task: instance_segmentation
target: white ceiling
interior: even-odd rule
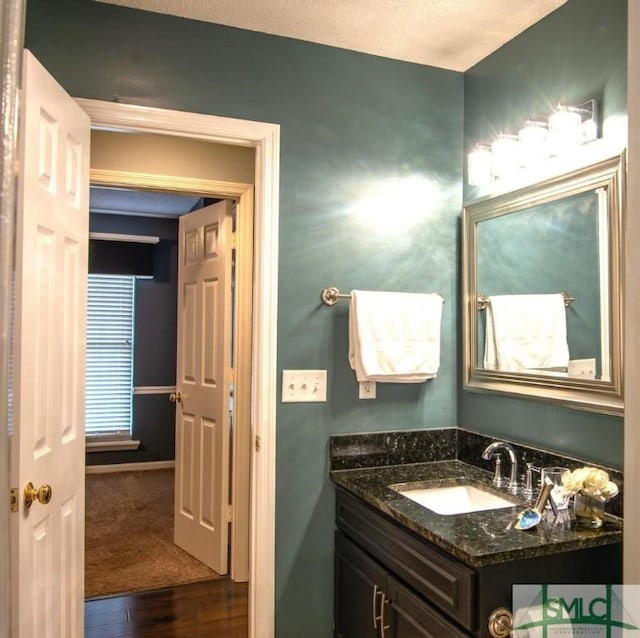
[[[466,70],[566,2],[568,0],[96,0],[103,2],[299,39],[380,56],[458,71]]]

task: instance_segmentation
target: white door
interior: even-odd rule
[[[229,513],[229,405],[232,380],[231,359],[231,310],[232,204],[226,200],[179,218],[179,229],[177,388],[179,400],[176,407],[176,442],[174,539],[176,544],[218,573],[226,575]]]
[[[10,463],[11,485],[18,490],[18,512],[11,515],[11,554],[12,638],[74,638],[83,636],[84,466],[84,388],[90,119],[51,77],[32,55],[25,51],[20,114],[19,172],[16,250],[13,425]],[[28,508],[22,499],[26,483],[51,487],[50,503],[44,504],[37,500]],[[46,501],[46,489],[39,496]]]

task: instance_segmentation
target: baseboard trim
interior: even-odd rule
[[[157,461],[147,462],[127,463],[109,464],[85,466],[85,474],[99,474],[120,472],[129,471],[143,471],[148,470],[171,469],[175,467],[175,460],[168,460],[166,461]]]

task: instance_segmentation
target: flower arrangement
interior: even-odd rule
[[[578,494],[595,499],[604,503],[618,494],[618,487],[613,481],[609,480],[609,476],[606,471],[593,467],[586,466],[572,471],[565,472],[562,477],[562,484],[565,491],[568,496],[572,496]]]

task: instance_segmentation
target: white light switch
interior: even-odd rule
[[[326,397],[327,375],[327,370],[282,370],[282,402],[326,402]]]

